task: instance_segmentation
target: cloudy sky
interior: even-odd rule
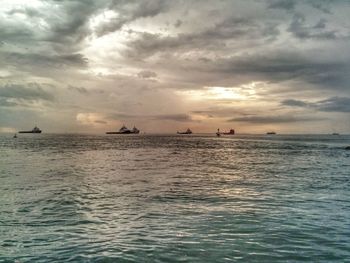
[[[136,126],[145,132],[172,132],[190,127],[195,132],[215,132],[217,128],[224,130],[233,128],[242,133],[264,133],[271,130],[281,133],[328,133],[333,132],[350,133],[350,17],[350,1],[312,0],[308,1],[280,0],[232,0],[228,1],[182,0],[137,0],[0,0],[0,132],[12,132],[19,129],[30,129],[36,124],[46,132],[91,132],[96,133],[119,129],[121,125]]]

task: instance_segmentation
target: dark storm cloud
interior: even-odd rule
[[[18,7],[16,8],[12,9],[6,13],[10,15],[19,14],[24,14],[29,17],[38,17],[42,16],[42,13],[37,10],[38,9],[27,7]]]
[[[296,6],[295,0],[272,0],[274,1],[270,1],[269,5],[268,3],[268,8],[275,9],[282,9],[288,11],[293,11],[295,8],[295,4]]]
[[[289,113],[288,115],[266,116],[255,116],[239,117],[227,120],[229,121],[227,122],[244,122],[258,124],[269,124],[286,123],[301,122],[312,121],[316,121],[323,120],[323,118],[313,117],[295,116],[291,116]]]
[[[245,39],[266,39],[275,37],[279,34],[278,25],[277,23],[266,23],[262,24],[252,19],[232,17],[229,17],[220,22],[210,26],[199,32],[185,33],[181,33],[175,36],[166,36],[155,33],[141,32],[137,33],[137,38],[128,43],[129,49],[125,56],[131,56],[135,58],[146,58],[155,54],[165,52],[179,51],[184,52],[199,49],[208,49],[212,51],[220,48],[225,49],[226,47],[225,41],[233,40],[236,41],[241,41]]]
[[[0,88],[0,98],[10,98],[28,100],[40,100],[53,101],[54,99],[54,95],[44,89],[43,85],[41,85],[37,83],[29,83],[25,85],[17,84],[9,84],[1,85]]]
[[[317,106],[320,111],[331,112],[350,112],[350,98],[346,97],[332,97],[330,98],[325,100],[319,101]]]
[[[289,100],[285,100],[280,104],[287,106],[303,107],[307,107],[309,104],[303,101],[291,99],[287,99]]]
[[[110,10],[115,10],[118,14],[118,16],[104,23],[97,28],[96,35],[101,36],[113,32],[120,30],[124,24],[130,23],[132,21],[142,18],[153,17],[161,13],[167,9],[169,2],[164,0],[142,1],[125,1],[117,0],[112,2],[109,6]]]
[[[328,1],[326,0],[322,1],[318,0],[314,0],[312,1],[311,2],[311,6],[314,7],[314,8],[319,10],[326,14],[332,14],[330,4],[331,6],[332,1]]]
[[[211,85],[218,86],[222,85],[227,86],[245,84],[253,79],[263,81],[276,83],[291,80],[295,80],[318,85],[313,87],[307,86],[308,89],[348,90],[348,85],[350,78],[349,74],[350,64],[346,61],[328,60],[315,60],[312,54],[302,55],[296,52],[279,50],[275,50],[261,54],[256,54],[218,58],[213,59],[208,58],[209,62],[196,61],[184,62],[186,69],[192,73],[187,75],[184,71],[182,78],[188,77],[188,81],[198,82],[205,81],[202,85],[205,85],[205,82]],[[298,89],[305,89],[305,87],[298,87]]]
[[[304,4],[309,5],[314,8],[321,11],[326,14],[331,14],[331,9],[330,5],[332,1],[324,0],[312,0],[306,1],[286,0],[271,0],[270,2],[269,0],[268,8],[273,9],[279,9],[284,10],[288,12],[294,12],[296,8],[297,4]]]
[[[51,41],[53,46],[58,50],[64,50],[65,53],[69,50],[74,52],[84,38],[91,34],[91,32],[88,23],[91,16],[101,10],[104,6],[105,1],[83,0],[85,1],[59,1],[45,0],[50,4],[55,3],[55,7],[58,13],[47,18],[46,20],[50,27],[46,40]]]
[[[302,14],[299,13],[294,15],[293,20],[290,25],[288,31],[292,33],[295,37],[302,39],[306,39],[311,38],[323,40],[322,39],[328,40],[335,39],[337,38],[337,32],[334,30],[326,30],[326,21],[325,19],[321,19],[318,23],[313,26],[306,26],[305,23],[306,17]]]
[[[81,54],[72,54],[52,55],[48,54],[28,53],[2,52],[4,53],[0,53],[0,58],[4,59],[0,63],[5,66],[12,65],[22,68],[27,66],[32,67],[39,67],[42,69],[50,70],[55,69],[63,69],[67,67],[76,67],[80,68],[82,67],[86,67],[88,63],[88,59]]]
[[[281,104],[285,106],[310,108],[316,110],[326,112],[350,112],[350,98],[346,97],[332,97],[327,99],[315,102],[307,102],[299,100],[295,100],[291,99],[282,101]]]

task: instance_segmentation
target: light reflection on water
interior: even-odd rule
[[[38,136],[22,136],[15,141],[9,136],[0,136],[0,262],[90,262],[148,261],[153,262],[224,262],[228,261],[247,262],[316,262],[343,261],[350,257],[350,209],[349,191],[350,153],[343,148],[350,143],[349,137],[313,136],[236,136],[232,138],[218,138],[207,136],[139,136],[135,137],[66,135],[42,135]]]

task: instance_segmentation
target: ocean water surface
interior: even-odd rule
[[[128,136],[108,135],[69,135],[49,134],[33,135],[27,134],[15,139],[10,135],[0,135],[0,262],[203,262],[350,262],[350,151],[344,150],[350,143],[350,136],[283,135],[269,136],[237,135],[231,137],[148,135]]]

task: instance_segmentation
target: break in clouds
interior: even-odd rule
[[[350,73],[350,21],[348,17],[350,6],[349,1],[244,0],[240,1],[150,0],[146,1],[80,0],[0,0],[0,131],[4,132],[30,128],[36,124],[48,132],[100,132],[119,128],[121,124],[136,125],[145,132],[172,132],[189,127],[196,132],[213,132],[219,127],[223,129],[235,128],[239,132],[264,132],[271,129],[281,132],[350,132]]]

